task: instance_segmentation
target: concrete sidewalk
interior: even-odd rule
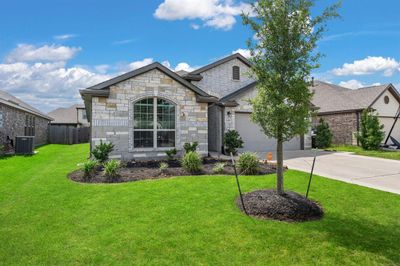
[[[400,194],[400,161],[363,156],[355,155],[351,153],[327,152],[318,152],[318,155],[315,166],[314,173],[321,176],[359,185],[394,193]],[[314,151],[296,151],[294,152],[286,152],[284,163],[288,168],[307,172],[311,172]]]

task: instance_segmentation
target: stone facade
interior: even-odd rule
[[[16,136],[25,136],[25,128],[26,116],[35,116],[35,145],[42,145],[47,143],[48,139],[48,126],[49,120],[43,118],[23,111],[0,103],[0,144],[5,143],[7,136],[8,136],[15,141]]]
[[[204,72],[200,73],[203,78],[202,80],[197,82],[193,81],[192,83],[211,95],[215,96],[220,98],[233,92],[255,81],[250,76],[250,68],[239,59],[234,59],[223,64],[208,70]],[[232,66],[239,66],[240,70],[240,80],[233,80],[232,73]]]
[[[333,144],[342,145],[356,145],[357,141],[355,137],[355,133],[357,132],[357,112],[351,112],[349,113],[342,113],[322,115],[318,115],[316,123],[318,123],[320,118],[324,119],[329,125],[331,131],[333,135],[332,142]]]
[[[101,140],[114,143],[115,147],[111,158],[116,158],[124,160],[165,157],[165,151],[172,148],[143,148],[139,149],[133,147],[133,104],[139,100],[150,97],[164,98],[175,105],[176,118],[175,141],[176,149],[181,153],[184,143],[197,141],[199,143],[198,152],[203,155],[208,154],[208,103],[197,103],[195,93],[157,69],[154,69],[140,75],[113,85],[110,89],[110,94],[108,98],[102,97],[92,97],[92,147],[98,144]]]

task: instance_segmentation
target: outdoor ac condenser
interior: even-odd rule
[[[15,153],[18,154],[29,155],[34,154],[34,136],[18,136],[16,137],[15,146]]]

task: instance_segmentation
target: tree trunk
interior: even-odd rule
[[[277,193],[281,195],[284,194],[284,188],[283,169],[283,141],[280,139],[278,139],[277,142]]]

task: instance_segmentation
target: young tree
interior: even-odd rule
[[[377,150],[382,142],[385,136],[385,132],[383,130],[384,126],[380,124],[378,117],[370,110],[363,110],[361,118],[361,125],[360,132],[358,138],[360,142],[363,149],[368,150]]]
[[[322,149],[328,148],[331,144],[332,140],[332,134],[329,127],[329,124],[326,122],[321,118],[316,128],[316,135],[315,139],[316,143],[316,147]]]
[[[326,28],[327,19],[338,16],[337,12],[340,2],[327,8],[318,16],[311,15],[311,9],[314,5],[314,0],[260,0],[252,3],[253,9],[252,14],[243,14],[243,23],[250,26],[254,33],[255,38],[248,40],[248,46],[251,52],[252,72],[258,82],[258,95],[251,101],[253,107],[252,120],[260,125],[265,135],[277,139],[277,193],[284,194],[283,171],[283,143],[291,139],[297,135],[306,133],[310,125],[310,105],[312,94],[309,89],[311,71],[319,66],[318,61],[322,54],[314,51],[319,40]]]

